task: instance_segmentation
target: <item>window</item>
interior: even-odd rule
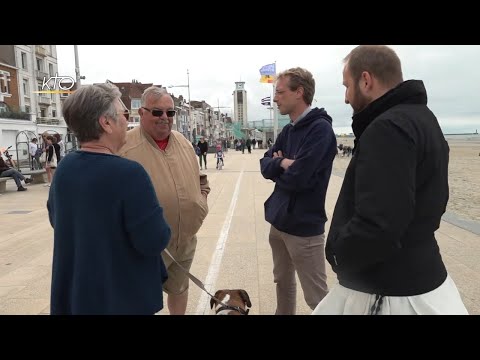
[[[0,113],[5,112],[9,111],[8,110],[8,105],[6,103],[2,102],[0,102]]]
[[[36,58],[37,66],[37,70],[42,71],[43,71],[43,63],[42,59],[38,58]]]
[[[54,71],[53,64],[50,63],[49,66],[49,75],[50,77],[54,76]]]
[[[243,94],[241,92],[237,92],[237,104],[238,102],[239,106],[242,106],[243,104]]]
[[[25,111],[28,115],[29,114],[31,110],[30,107],[31,106],[26,105],[25,107]]]
[[[21,57],[22,69],[27,69],[27,60],[26,53],[22,52],[21,53]]]
[[[52,110],[52,117],[56,118],[57,117],[56,110]]]
[[[131,108],[134,109],[139,109],[141,106],[141,100],[139,99],[132,99],[131,102]]]
[[[25,97],[29,97],[29,86],[28,79],[23,79],[23,93]]]
[[[46,117],[46,112],[47,114],[46,108],[42,108],[40,109],[41,113],[41,117],[44,118]]]
[[[6,94],[10,94],[9,84],[10,78],[9,80],[10,74],[9,72],[0,70],[0,93]]]

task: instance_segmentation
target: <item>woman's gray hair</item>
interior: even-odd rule
[[[63,116],[68,126],[73,132],[80,142],[85,142],[99,139],[103,132],[103,130],[99,123],[100,116],[108,116],[117,122],[117,110],[114,102],[121,97],[121,93],[115,85],[108,83],[104,84],[99,84],[82,86],[67,98],[63,105]]]
[[[146,89],[145,89],[142,95],[141,100],[141,105],[145,107],[148,98],[152,98],[156,100],[164,96],[165,95],[169,95],[165,88],[161,88],[156,86],[152,86]]]

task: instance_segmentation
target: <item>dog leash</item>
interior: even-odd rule
[[[237,306],[232,306],[224,303],[208,292],[204,285],[202,281],[201,281],[193,275],[186,269],[173,257],[169,251],[165,247],[164,251],[180,268],[180,269],[186,273],[186,274],[194,284],[204,291],[213,299],[223,307],[229,309],[237,311],[244,315],[248,314],[249,313]]]

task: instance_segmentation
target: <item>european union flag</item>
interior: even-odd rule
[[[264,66],[260,69],[260,74],[263,75],[276,75],[276,64],[274,63],[270,64],[268,64]]]

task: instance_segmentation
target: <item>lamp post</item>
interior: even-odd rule
[[[184,87],[188,88],[188,115],[187,117],[188,125],[190,125],[191,113],[190,93],[189,76],[189,71],[187,68],[187,85],[170,85],[166,87],[169,88],[180,87]],[[191,133],[189,133],[190,140],[192,140],[191,137]],[[193,140],[195,140],[194,138]]]
[[[76,81],[77,85],[77,89],[80,88],[82,79],[85,79],[85,76],[81,76],[80,74],[79,61],[78,53],[78,49],[77,45],[74,45],[75,64]]]
[[[220,109],[232,109],[232,107],[230,106],[220,106],[219,104],[219,100],[217,97],[217,101],[218,117],[219,123],[223,122],[222,121]],[[228,136],[226,133],[225,121],[223,126],[225,130],[225,136],[229,141]]]

